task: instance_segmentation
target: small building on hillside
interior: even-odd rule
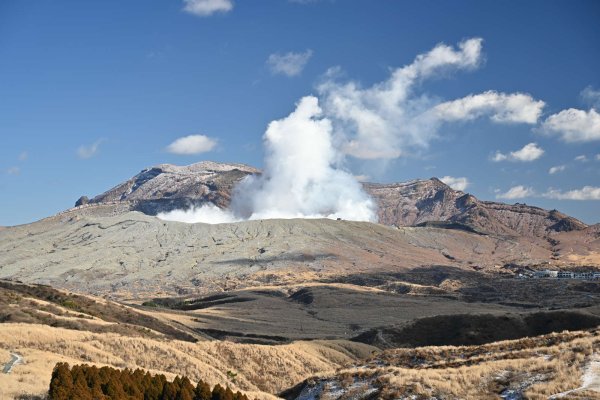
[[[559,273],[558,271],[548,270],[543,270],[541,271],[535,271],[533,276],[535,277],[533,278],[557,278]]]

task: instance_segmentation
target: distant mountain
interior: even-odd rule
[[[513,205],[479,200],[470,194],[455,190],[436,178],[425,180],[415,180],[403,183],[385,184],[365,183],[364,187],[377,202],[380,223],[398,226],[413,226],[429,221],[449,221],[463,224],[483,233],[544,237],[551,233],[581,230],[587,227],[583,222],[554,210],[549,211],[536,207],[518,203]]]
[[[467,193],[455,190],[436,178],[389,184],[365,183],[364,188],[377,201],[379,222],[391,226],[414,226],[432,221],[448,221],[468,226],[478,232],[542,238],[557,232],[579,231],[588,227],[583,222],[554,210],[550,211],[519,203],[512,205],[496,202],[482,201]],[[89,204],[118,204],[121,210],[135,210],[151,215],[175,209],[187,208],[209,202],[223,208],[229,205],[234,185],[248,175],[260,173],[258,169],[242,164],[227,164],[205,161],[187,166],[164,164],[145,169],[127,181],[89,200]]]

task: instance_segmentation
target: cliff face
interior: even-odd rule
[[[513,205],[479,200],[470,194],[455,190],[436,178],[425,180],[414,180],[409,182],[388,184],[364,183],[364,189],[377,201],[379,222],[386,225],[399,226],[413,226],[432,221],[446,221],[466,225],[482,233],[538,237],[543,237],[556,232],[566,232],[584,230],[588,225],[555,210],[550,211],[518,203]],[[258,169],[241,164],[226,164],[210,162],[201,162],[183,167],[165,164],[146,169],[127,181],[90,200],[89,204],[117,203],[129,210],[137,210],[151,215],[175,209],[186,208],[208,202],[224,208],[229,205],[234,186],[247,175],[261,173]]]

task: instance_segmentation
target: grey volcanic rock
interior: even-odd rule
[[[205,161],[186,166],[177,166],[169,164],[163,164],[145,169],[129,180],[93,198],[90,202],[94,204],[124,202],[130,205],[129,209],[152,215],[177,209],[185,209],[208,202],[224,208],[229,205],[234,185],[249,174],[261,173],[258,169],[242,164],[227,164]]]
[[[364,189],[377,201],[379,222],[391,226],[416,226],[425,222],[446,221],[466,225],[479,232],[516,236],[524,236],[546,240],[548,236],[560,232],[580,231],[588,225],[555,210],[550,211],[519,203],[512,205],[497,202],[481,201],[469,194],[451,188],[436,178],[388,184],[364,183]],[[151,216],[175,209],[184,209],[210,202],[222,208],[229,207],[234,186],[247,175],[261,173],[258,169],[242,164],[226,164],[206,161],[186,166],[163,164],[146,169],[127,181],[90,200],[90,204],[110,204],[124,211],[140,211]]]
[[[81,196],[77,201],[76,200],[75,207],[77,207],[88,204],[89,202],[89,198],[86,196]]]

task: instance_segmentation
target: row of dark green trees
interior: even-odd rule
[[[96,366],[78,365],[71,367],[66,363],[58,363],[53,370],[49,392],[49,400],[104,400],[108,399],[125,400],[248,400],[248,398],[240,392],[235,393],[228,387],[223,387],[218,384],[213,389],[206,383],[200,380],[195,387],[187,377],[176,377],[172,382],[168,381],[164,375],[152,375],[139,369],[133,370],[127,369],[121,370],[108,367],[97,368]]]

